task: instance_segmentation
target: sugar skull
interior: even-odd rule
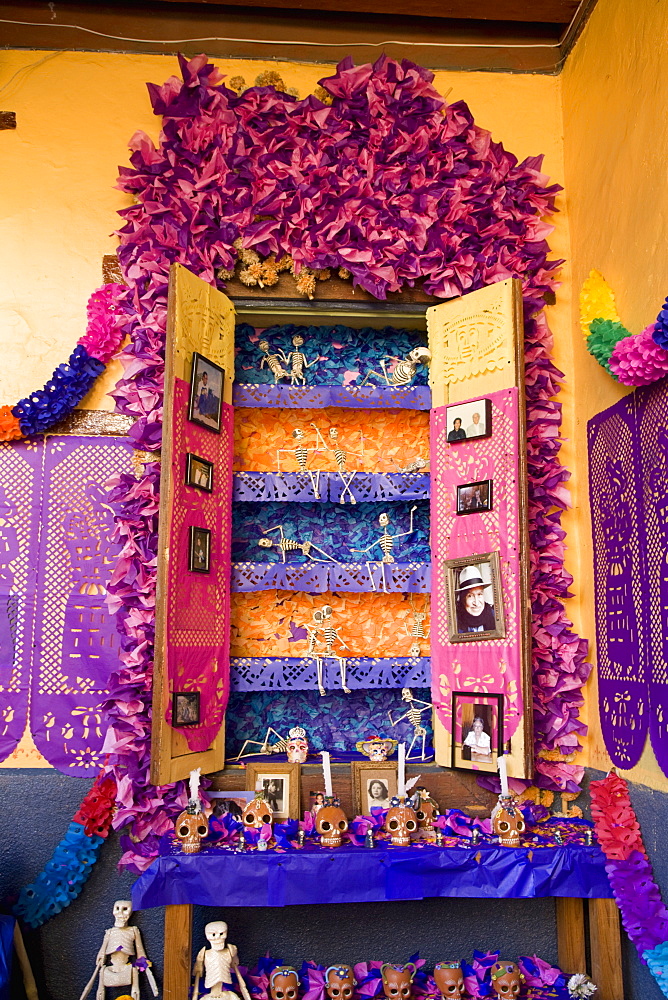
[[[389,834],[391,843],[396,846],[409,846],[411,842],[411,835],[417,831],[418,825],[415,811],[403,801],[393,798],[391,806],[387,813],[384,826],[385,830]]]
[[[348,965],[338,965],[336,966],[331,966],[326,970],[325,977],[325,989],[330,1000],[351,1000],[356,982],[354,976],[353,969]]]
[[[307,758],[309,746],[305,730],[301,727],[295,727],[289,730],[288,738],[286,742],[286,749],[287,761],[290,763],[304,763]]]
[[[264,825],[272,823],[273,813],[266,800],[262,796],[260,792],[244,809],[242,815],[242,820],[246,829],[259,829]]]
[[[371,761],[378,762],[384,762],[397,746],[397,741],[390,738],[384,738],[376,736],[356,742],[356,749],[361,753],[368,757]]]
[[[280,966],[274,969],[270,976],[270,993],[273,1000],[297,1000],[299,983],[298,974],[294,968],[287,966]]]
[[[209,833],[208,822],[198,806],[189,806],[178,816],[175,826],[176,836],[180,842],[182,852],[188,854],[194,854],[199,852],[201,848],[201,840]]]
[[[322,845],[331,848],[339,847],[342,842],[342,836],[348,828],[348,822],[344,812],[340,807],[339,800],[334,798],[325,798],[325,805],[320,808],[316,816],[316,830],[320,836]]]
[[[455,961],[451,962],[437,962],[434,971],[434,980],[441,995],[446,1000],[461,1000],[464,988],[464,981],[460,963]]]
[[[384,995],[390,1000],[409,1000],[412,996],[412,982],[416,972],[416,966],[410,962],[403,966],[399,965],[385,964],[381,967],[381,973]]]
[[[439,816],[438,804],[430,795],[426,788],[418,788],[419,801],[415,811],[419,830],[423,832],[428,832],[433,830],[434,826],[434,820]]]
[[[490,970],[493,989],[497,995],[502,998],[512,998],[520,996],[521,982],[524,978],[516,964],[510,961],[503,960],[494,964]]]
[[[501,845],[511,847],[520,847],[520,835],[525,831],[526,827],[522,814],[516,801],[512,796],[499,796],[499,799],[491,814],[493,829],[498,838]]]

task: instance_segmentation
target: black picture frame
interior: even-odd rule
[[[490,437],[492,433],[492,414],[491,399],[484,397],[455,403],[446,404],[446,440],[449,445],[457,445],[467,441],[472,442]],[[476,413],[480,418],[484,417],[484,432],[469,436],[468,432],[475,423],[474,417]],[[463,431],[464,436],[453,438],[453,432]],[[460,428],[455,428],[454,423],[458,418],[460,422]]]
[[[504,698],[503,694],[474,691],[453,691],[452,696],[451,767],[458,770],[477,771],[496,774],[498,769],[498,757],[504,753],[503,736]],[[476,755],[475,750],[465,746],[465,741],[469,733],[473,731],[473,722],[478,716],[483,720],[483,733],[489,728],[490,746],[489,760],[481,754]],[[465,705],[471,707],[471,724],[465,723],[459,719],[459,709]],[[496,710],[496,718],[494,727],[494,710]]]
[[[190,572],[201,573],[206,574],[210,573],[211,541],[211,530],[204,528],[191,526],[189,532],[189,559],[188,563]]]
[[[214,464],[211,462],[192,453],[187,453],[186,460],[185,485],[209,493],[213,492],[213,486]],[[203,473],[206,477],[203,479]]]
[[[225,382],[225,371],[218,365],[197,352],[193,352],[191,372],[190,391],[188,414],[188,420],[215,433],[220,433],[221,425],[222,406]],[[206,409],[202,403],[206,397]],[[202,383],[205,376],[207,380],[206,384]]]
[[[172,697],[172,727],[179,728],[196,725],[200,724],[200,691],[189,691],[187,692],[173,692]]]
[[[493,480],[489,479],[458,485],[456,489],[456,515],[465,516],[476,513],[486,513],[493,510]],[[469,497],[467,497],[466,491],[471,491],[474,505],[470,505]],[[480,494],[479,499],[475,499],[476,489]]]

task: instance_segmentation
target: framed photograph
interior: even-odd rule
[[[223,369],[199,353],[193,352],[188,416],[189,420],[219,434],[221,427],[221,418],[225,373]]]
[[[191,453],[187,453],[185,484],[209,493],[213,492],[213,463]]]
[[[188,692],[174,692],[172,696],[172,727],[182,727],[200,724],[200,692],[196,691]]]
[[[300,815],[300,764],[281,763],[273,764],[249,763],[246,768],[248,783],[251,787],[256,788],[260,785],[265,799],[273,812],[274,821],[282,822],[290,818],[298,819]]]
[[[210,561],[211,531],[208,529],[191,526],[189,540],[189,568],[191,572],[204,573],[210,573]]]
[[[496,773],[498,756],[502,752],[503,730],[503,695],[471,692],[452,692],[452,767],[457,769],[478,770]]]
[[[444,560],[444,566],[448,620],[448,635],[450,643],[485,640],[505,637],[505,626],[501,583],[499,553],[497,551]]]
[[[462,515],[492,511],[493,507],[492,493],[493,485],[493,480],[483,480],[457,486],[456,507],[456,515]]]
[[[207,794],[212,801],[212,806],[211,815],[217,817],[229,814],[235,819],[240,820],[247,804],[255,798],[255,792],[249,791],[228,791],[212,792],[207,789]]]
[[[450,404],[446,406],[446,423],[447,443],[455,444],[465,440],[490,437],[492,433],[491,401],[488,397],[476,400]]]
[[[397,762],[368,762],[356,761],[351,764],[352,772],[353,798],[356,815],[370,815],[372,807],[389,808],[391,798],[397,794]]]

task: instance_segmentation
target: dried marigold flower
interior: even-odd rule
[[[313,92],[315,97],[323,103],[327,105],[331,105],[333,101],[333,96],[326,90],[322,86],[318,85]]]
[[[265,263],[263,270],[262,283],[266,286],[270,287],[278,283],[279,279],[279,271],[274,267],[270,266]]]
[[[238,276],[240,281],[247,287],[253,287],[258,284],[258,280],[251,274],[249,270],[245,269],[241,270]]]
[[[351,272],[347,268],[341,267],[338,270],[338,275],[342,280],[347,280],[351,278]]]
[[[319,269],[314,271],[314,276],[315,274],[316,279],[321,281],[328,280],[331,276],[331,269]]]
[[[278,72],[272,70],[268,70],[258,75],[255,81],[255,85],[259,87],[273,86],[276,89],[285,92],[285,84],[282,78]]]
[[[311,300],[314,296],[316,285],[316,280],[312,271],[308,268],[302,268],[299,274],[296,278],[296,288],[299,293],[305,295]]]
[[[242,248],[239,253],[239,256],[243,264],[249,267],[260,263],[260,256],[253,249]]]
[[[288,254],[284,254],[276,263],[276,267],[279,272],[288,271],[292,271],[293,262],[292,257]]]
[[[234,270],[230,270],[222,267],[217,270],[216,275],[219,280],[223,281],[227,281],[231,279],[234,275]]]
[[[237,75],[228,80],[228,87],[232,90],[239,94],[246,88],[246,84],[244,76]]]

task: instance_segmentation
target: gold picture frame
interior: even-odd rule
[[[449,643],[477,641],[504,638],[506,633],[499,553],[494,551],[443,560],[443,570],[445,575]],[[471,590],[479,592],[479,610],[470,610],[464,602],[464,595]]]
[[[375,805],[381,808],[388,808],[391,798],[397,794],[398,766],[396,760],[383,762],[363,761],[354,761],[351,765],[351,772],[355,815],[369,815],[371,808]],[[384,794],[380,794],[380,790],[375,790],[372,795],[372,786],[374,782],[383,786]]]
[[[301,781],[301,765],[297,763],[270,763],[264,764],[256,762],[247,764],[246,769],[249,790],[256,789],[258,782],[262,782],[265,799],[272,809],[274,821],[283,822],[288,819],[300,819]]]

